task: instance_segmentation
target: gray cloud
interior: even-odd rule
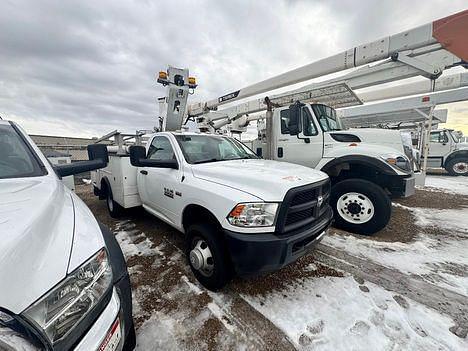
[[[73,135],[99,135],[113,129],[132,130],[154,126],[157,112],[156,98],[164,94],[164,89],[155,83],[155,73],[169,64],[189,68],[200,84],[194,100],[209,98],[327,56],[350,47],[442,17],[463,9],[466,1],[434,1],[418,2],[398,1],[317,1],[126,1],[50,1],[7,1],[0,4],[0,115],[17,120],[30,132]]]

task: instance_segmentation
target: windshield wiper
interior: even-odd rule
[[[212,162],[225,161],[224,159],[212,158],[210,159],[200,160],[193,162],[193,164],[197,164],[206,163]]]

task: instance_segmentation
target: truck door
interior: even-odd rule
[[[450,153],[451,149],[450,139],[448,135],[447,135],[445,131],[430,131],[430,142],[428,160],[428,167],[442,167],[445,156]]]
[[[138,174],[138,187],[143,204],[147,206],[159,216],[165,220],[175,224],[177,223],[177,213],[181,213],[181,197],[177,195],[180,182],[182,175],[182,170],[179,165],[179,169],[151,167],[140,167]],[[149,159],[160,160],[177,159],[172,144],[168,137],[164,136],[155,136],[152,140],[148,150],[147,157]],[[180,166],[180,159],[178,161]]]
[[[309,105],[305,105],[301,109],[303,125],[301,134],[293,137],[289,133],[288,125],[289,119],[289,108],[279,109],[275,110],[275,117],[273,123],[273,133],[276,140],[276,151],[273,158],[274,160],[290,162],[310,167],[315,167],[321,159],[323,154],[323,134],[315,122]]]

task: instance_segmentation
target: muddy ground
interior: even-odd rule
[[[286,334],[244,300],[249,296],[264,296],[274,291],[279,291],[293,284],[300,284],[311,277],[340,277],[345,274],[353,276],[366,289],[364,282],[369,281],[397,294],[396,300],[405,296],[447,315],[456,322],[449,327],[463,338],[468,330],[468,297],[429,284],[418,277],[409,275],[368,262],[326,245],[320,245],[316,251],[278,272],[265,276],[248,280],[236,278],[224,289],[221,297],[200,287],[191,273],[184,254],[183,236],[171,227],[140,209],[133,209],[117,220],[108,215],[105,203],[93,195],[91,185],[77,185],[76,192],[86,203],[98,219],[109,227],[119,236],[125,235],[124,241],[133,249],[122,247],[126,256],[132,283],[135,304],[134,315],[138,334],[148,328],[152,318],[159,318],[166,329],[157,329],[152,333],[168,333],[168,344],[177,345],[176,349],[205,349],[292,350],[298,348]],[[372,237],[365,239],[370,241],[412,243],[418,230],[413,214],[404,207],[414,207],[444,209],[459,209],[468,203],[468,196],[448,194],[434,191],[417,190],[416,195],[410,198],[394,201],[404,206],[394,206],[392,220],[386,228]],[[439,228],[428,228],[437,236],[444,236],[444,231]],[[335,229],[331,229],[337,235],[350,235]],[[225,304],[230,305],[229,309],[217,310]],[[166,316],[173,316],[165,325]],[[173,324],[177,320],[177,329]]]

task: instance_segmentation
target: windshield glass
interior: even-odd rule
[[[37,160],[36,160],[27,146],[11,125],[0,125],[0,179],[11,178],[26,177],[39,176],[44,174]]]
[[[318,119],[320,124],[323,131],[332,131],[343,130],[344,128],[342,125],[341,120],[337,117],[336,112],[333,108],[325,105],[315,104],[311,104],[312,108]]]
[[[175,135],[176,139],[180,146],[187,162],[191,164],[197,164],[211,162],[223,161],[241,159],[256,159],[259,157],[240,142],[232,138],[210,135]]]

